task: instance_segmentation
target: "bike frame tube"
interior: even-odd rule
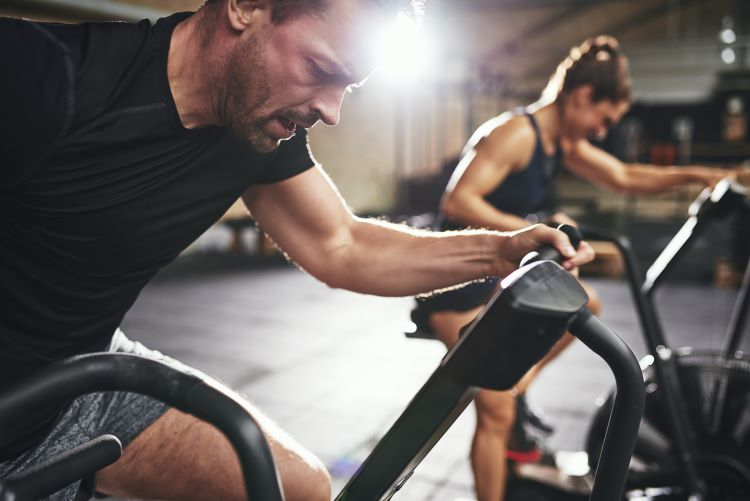
[[[121,444],[118,438],[111,435],[103,435],[82,444],[51,459],[0,481],[0,501],[33,501],[47,496],[78,480],[115,462],[120,458],[122,450]]]
[[[726,215],[742,203],[747,203],[747,190],[740,185],[728,179],[722,179],[713,190],[706,188],[691,205],[688,211],[688,219],[652,264],[646,272],[646,277],[641,289],[644,294],[650,296],[666,274],[694,240],[704,229],[710,221]]]
[[[642,273],[631,244],[628,238],[624,236],[614,236],[597,231],[587,229],[583,231],[586,239],[604,241],[614,244],[623,259],[625,270],[625,276],[632,299],[636,308],[639,322],[650,352],[655,353],[658,346],[667,345],[662,328],[657,316],[655,306],[650,296],[643,294],[641,290],[642,280]]]
[[[750,260],[749,258],[728,325],[724,343],[719,354],[720,360],[725,363],[728,359],[741,356],[741,352],[737,352],[747,323],[748,309],[750,298],[748,291],[750,287]],[[718,433],[722,423],[729,382],[729,373],[723,372],[719,378],[715,381],[714,386],[711,417],[709,423],[709,428],[712,433]]]
[[[725,338],[725,343],[722,349],[722,356],[726,358],[733,356],[738,349],[744,332],[747,325],[748,312],[750,309],[750,294],[747,293],[750,288],[750,258],[747,263],[742,281],[734,306],[727,329],[727,334]]]
[[[695,444],[691,438],[689,424],[685,417],[687,410],[677,371],[675,358],[667,346],[652,297],[646,294],[639,283],[640,270],[629,240],[625,236],[615,237],[591,230],[584,232],[587,238],[611,242],[617,247],[623,258],[626,270],[626,276],[632,298],[636,306],[637,314],[649,352],[654,356],[654,370],[663,390],[665,405],[665,412],[671,424],[671,432],[676,452],[675,457],[685,479],[685,484],[692,494],[702,496],[705,488],[698,476],[695,461]]]
[[[441,365],[433,374],[415,396],[404,411],[371,452],[355,474],[336,498],[337,501],[366,499],[370,500],[389,499],[399,490],[410,477],[414,470],[460,415],[479,389],[455,381]]]
[[[30,379],[27,383],[0,396],[0,430],[8,423],[23,419],[36,409],[63,405],[84,394],[105,391],[125,391],[139,393],[161,400],[169,405],[206,421],[218,428],[231,442],[239,458],[248,496],[252,499],[280,501],[283,497],[274,461],[267,443],[257,423],[239,399],[210,381],[182,371],[158,361],[129,354],[99,353],[74,357],[47,368]]]
[[[689,248],[689,244],[702,232],[706,225],[706,221],[695,216],[691,216],[681,227],[675,235],[647,270],[641,289],[644,295],[651,296],[658,285],[679,256],[683,254]]]
[[[576,316],[583,310],[588,298],[578,282],[558,265],[548,261],[526,265],[504,280],[502,286],[445,356],[440,366],[366,460],[338,497],[337,501],[390,499],[412,474],[414,469],[462,411],[480,387],[501,390],[509,389],[554,346]],[[619,396],[613,409],[604,452],[607,457],[602,462],[602,473],[597,475],[591,500],[608,501],[621,498],[628,471],[628,466],[635,444],[645,397],[639,364],[625,345],[589,313],[579,321],[577,330],[588,345],[608,362],[615,373]]]
[[[635,447],[639,427],[645,403],[645,391],[641,371],[637,359],[625,343],[585,308],[576,318],[570,327],[570,332],[604,360],[613,372],[616,382],[616,391],[614,403],[603,445],[599,463],[596,470],[594,485],[589,500],[594,501],[610,501],[622,498],[627,476],[622,473],[628,471],[631,457]]]
[[[480,388],[509,389],[525,374],[530,367],[544,356],[564,333],[573,316],[585,305],[587,298],[575,279],[553,262],[536,263],[518,271],[489,302],[443,359],[440,365],[390,429],[386,433],[336,499],[340,501],[379,500],[391,498],[412,474],[416,467],[462,412]]]

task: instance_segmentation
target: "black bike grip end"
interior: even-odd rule
[[[540,247],[537,251],[533,251],[527,254],[521,261],[519,266],[523,266],[537,261],[550,260],[557,262],[558,264],[564,261],[565,259],[553,246],[545,245]],[[555,228],[565,233],[568,237],[573,247],[577,250],[582,240],[581,232],[574,226],[567,224],[558,224]]]

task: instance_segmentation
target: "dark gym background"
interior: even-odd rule
[[[492,115],[535,100],[559,60],[586,37],[605,33],[617,37],[630,60],[635,94],[631,110],[602,146],[626,161],[742,167],[740,181],[750,179],[750,3],[745,0],[428,0],[421,35],[403,39],[398,52],[428,63],[420,75],[408,75],[404,67],[383,67],[365,86],[346,98],[338,128],[315,127],[310,133],[313,151],[357,213],[428,225],[457,154],[474,128]],[[122,326],[128,335],[216,375],[241,390],[328,464],[339,487],[431,372],[445,351],[437,342],[406,339],[411,299],[379,299],[326,288],[284,261],[237,205],[146,289]],[[670,342],[718,348],[750,245],[750,219],[736,218],[715,226],[683,261],[657,299]],[[679,227],[697,190],[681,189],[667,195],[635,198],[608,194],[566,174],[560,188],[563,209],[578,220],[630,236],[643,263],[649,263]],[[575,345],[541,375],[529,395],[558,426],[550,446],[579,449],[591,412],[591,403],[611,386],[603,364]],[[467,456],[474,415],[469,409],[413,476],[398,499],[429,500],[473,499]],[[56,21],[155,19],[173,12],[198,8],[198,0],[0,0],[0,14]],[[603,245],[598,261],[586,270],[604,299],[603,318],[642,355],[640,336],[617,256]]]

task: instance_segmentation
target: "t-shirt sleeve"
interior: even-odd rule
[[[259,184],[266,184],[278,182],[292,177],[303,172],[317,164],[310,150],[308,142],[308,134],[305,129],[301,129],[290,139],[282,142],[276,151],[274,157],[264,170],[263,174],[257,182]]]
[[[72,117],[73,111],[73,65],[67,49],[39,24],[28,21],[0,17],[0,118],[0,190],[11,188],[26,180],[55,143],[64,133]]]

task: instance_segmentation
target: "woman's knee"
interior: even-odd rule
[[[597,315],[601,312],[602,306],[601,296],[599,294],[592,286],[582,281],[581,284],[589,298],[589,300],[587,304],[587,308],[593,313]]]
[[[485,390],[480,393],[476,400],[477,416],[477,428],[483,431],[499,435],[508,435],[515,419],[516,408],[515,397],[509,392],[498,392]]]
[[[462,328],[474,320],[479,311],[481,311],[481,306],[471,310],[458,312],[450,310],[433,312],[429,317],[429,324],[438,339],[442,341],[449,349],[456,343],[460,336],[460,332]]]

